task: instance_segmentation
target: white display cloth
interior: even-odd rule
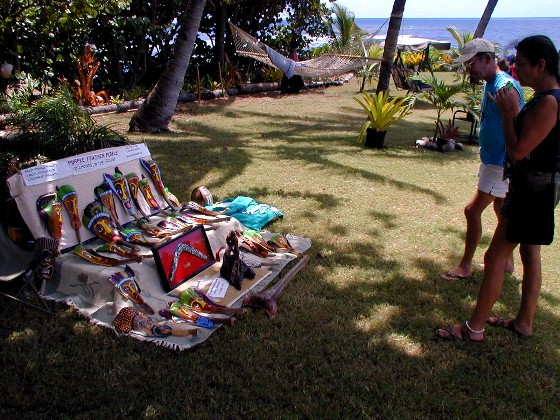
[[[46,298],[64,302],[75,307],[78,311],[89,318],[93,323],[112,328],[112,321],[122,307],[128,306],[137,307],[130,301],[126,301],[108,279],[112,274],[124,270],[124,266],[105,267],[92,264],[72,253],[67,253],[58,259],[55,278],[45,284],[42,292]],[[173,295],[173,290],[169,295],[164,291],[153,258],[146,258],[140,263],[129,264],[141,289],[143,298],[157,313],[151,317],[158,321],[164,321],[162,317],[157,314],[158,310],[167,308],[169,302],[178,300]],[[293,254],[284,254],[276,253],[265,259],[243,252],[243,257],[250,265],[257,265],[263,262],[277,264],[272,266],[263,266],[262,270],[269,270],[270,274],[260,280],[258,275],[255,280],[242,279],[243,289],[238,292],[229,284],[228,291],[233,291],[237,300],[230,307],[240,307],[244,296],[248,291],[257,292],[261,290],[274,280],[285,266],[297,257]],[[169,336],[164,338],[148,337],[132,332],[129,336],[179,350],[187,349],[204,342],[220,325],[208,329],[199,327],[198,335],[186,337]],[[245,228],[235,219],[214,224],[215,229],[206,232],[214,255],[225,243],[225,237],[232,229],[241,230]],[[304,253],[311,245],[310,239],[287,235],[291,244],[297,250]],[[197,328],[184,324],[178,325],[170,321],[169,325],[175,328]],[[269,235],[266,231],[262,233],[265,238]],[[94,248],[95,244],[90,244],[87,248]],[[265,312],[257,314],[263,316]],[[226,317],[224,314],[217,317]]]

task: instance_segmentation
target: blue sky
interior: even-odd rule
[[[406,0],[404,18],[426,18],[469,17],[480,18],[487,4],[487,0],[471,0],[455,1],[433,0]],[[560,17],[560,0],[499,0],[493,13],[492,17]],[[336,3],[344,6],[354,13],[356,18],[386,18],[390,16],[394,0],[337,0]],[[322,1],[329,4],[327,0]]]

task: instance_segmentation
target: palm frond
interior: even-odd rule
[[[335,16],[334,21],[327,22],[328,29],[333,39],[333,47],[340,53],[355,53],[358,51],[362,52],[364,49],[363,44],[361,40],[363,36],[367,35],[367,32],[362,30],[355,22],[355,16],[350,10],[343,6],[335,3],[331,9]]]
[[[464,44],[465,44],[473,39],[474,39],[474,34],[472,32],[466,31],[461,31],[456,28],[453,26],[447,26],[446,28],[451,35],[456,41],[458,45],[459,50],[463,48]]]

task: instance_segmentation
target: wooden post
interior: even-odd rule
[[[197,86],[198,90],[197,94],[198,96],[198,101],[200,105],[201,99],[201,83],[199,70],[199,66],[197,63]]]
[[[220,82],[222,90],[222,96],[225,97],[226,97],[222,75],[221,64],[222,63],[218,62],[219,74]]]

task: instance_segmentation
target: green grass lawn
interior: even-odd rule
[[[532,340],[521,341],[504,329],[490,329],[485,344],[435,342],[434,327],[466,320],[476,299],[482,272],[467,281],[446,282],[437,275],[455,265],[462,254],[465,229],[463,209],[474,193],[479,147],[465,144],[465,150],[444,154],[413,147],[416,139],[433,134],[435,111],[427,102],[418,101],[413,114],[390,129],[386,137],[387,149],[366,149],[355,142],[365,115],[353,98],[359,88],[356,79],[343,86],[313,89],[294,95],[282,95],[276,92],[179,105],[171,126],[172,132],[159,135],[127,134],[131,141],[145,141],[162,170],[163,180],[173,193],[185,201],[194,187],[205,184],[218,200],[243,194],[280,208],[285,216],[268,229],[312,238],[309,264],[282,292],[278,317],[270,320],[261,312],[244,313],[233,328],[221,328],[204,343],[186,352],[176,352],[124,337],[91,324],[72,309],[60,304],[52,317],[30,310],[15,309],[10,319],[0,321],[0,401],[2,418],[329,418],[559,418],[560,334],[558,242],[543,248],[543,286]],[[494,313],[507,316],[515,314],[520,297],[521,265],[516,251],[516,271],[508,277]],[[484,215],[483,239],[475,258],[480,263],[495,226],[495,217],[490,210]],[[112,114],[95,117],[101,122],[126,133],[131,114]]]

